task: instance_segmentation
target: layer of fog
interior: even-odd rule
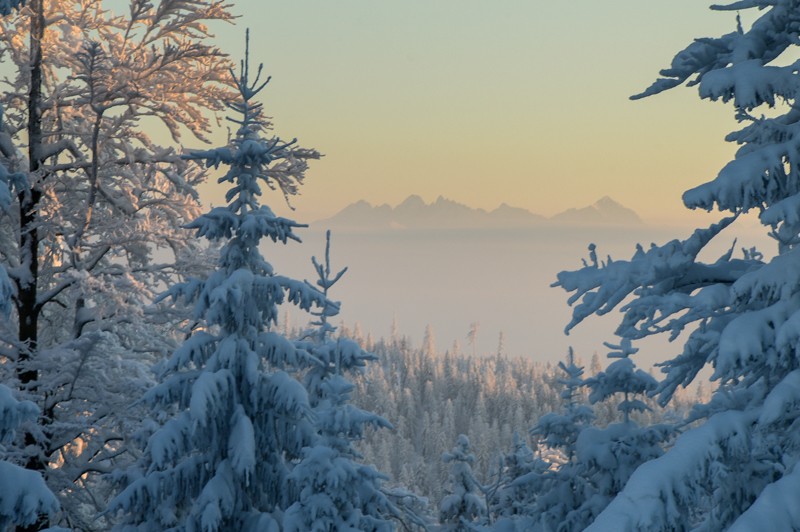
[[[376,338],[389,336],[394,319],[400,331],[416,343],[421,342],[427,324],[432,325],[439,350],[450,349],[456,340],[464,352],[473,352],[466,337],[471,322],[480,323],[476,346],[478,354],[496,353],[501,330],[505,338],[504,353],[552,361],[560,359],[571,345],[585,361],[595,352],[605,355],[604,341],[616,341],[613,332],[620,318],[619,312],[589,319],[566,336],[563,331],[570,317],[566,291],[550,287],[560,270],[580,268],[590,242],[597,244],[599,257],[630,258],[638,241],[646,246],[688,236],[692,228],[663,228],[641,226],[634,228],[606,227],[529,228],[512,230],[389,231],[374,233],[333,233],[331,254],[334,267],[348,266],[348,272],[331,295],[342,303],[341,319],[349,328],[357,324]],[[266,247],[265,254],[278,272],[306,279],[314,279],[310,256],[323,257],[324,236],[322,228],[310,228],[299,231],[304,243]],[[735,237],[739,238],[736,247],[759,245],[760,250],[772,251],[768,239],[751,225],[726,230],[709,249],[707,259],[717,256],[731,246]],[[643,342],[640,361],[649,363],[670,357],[680,351],[680,341],[672,344],[660,340]],[[307,321],[307,316],[293,310],[289,315],[290,323],[299,327]]]

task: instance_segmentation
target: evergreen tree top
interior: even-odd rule
[[[249,64],[249,29],[246,38],[245,59],[241,62],[238,74],[231,70],[231,76],[240,95],[240,101],[226,103],[227,107],[242,117],[228,119],[238,126],[230,147],[190,152],[185,158],[191,160],[203,160],[207,167],[218,167],[221,163],[229,167],[225,175],[218,179],[219,183],[229,182],[233,185],[226,194],[226,201],[230,202],[227,210],[244,214],[260,207],[257,199],[262,193],[259,180],[273,190],[279,190],[288,203],[290,196],[298,194],[304,180],[308,159],[318,159],[320,155],[317,150],[296,147],[297,139],[285,142],[276,136],[265,138],[264,133],[273,127],[263,112],[263,104],[252,100],[270,83],[271,76],[262,81],[263,64],[259,64],[253,78]]]

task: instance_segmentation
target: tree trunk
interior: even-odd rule
[[[37,303],[39,264],[39,237],[37,225],[38,210],[41,194],[38,174],[42,165],[40,159],[42,139],[41,95],[42,83],[42,57],[41,42],[44,32],[43,0],[31,0],[30,7],[32,11],[30,36],[31,76],[28,104],[29,174],[29,190],[20,192],[19,196],[20,208],[20,264],[24,272],[18,282],[18,295],[17,306],[19,321],[19,342],[24,346],[19,356],[18,376],[23,386],[30,390],[36,390],[39,373],[25,366],[37,348],[38,322],[39,309]]]
[[[29,176],[29,190],[20,192],[19,196],[20,210],[20,261],[22,273],[17,283],[18,294],[17,307],[19,326],[19,338],[21,349],[18,357],[17,374],[22,388],[33,393],[38,389],[39,372],[28,365],[36,353],[38,345],[38,321],[40,309],[37,303],[39,272],[39,237],[37,225],[39,204],[41,199],[40,177],[42,145],[42,41],[45,25],[43,0],[30,0],[29,7],[31,11],[30,34],[30,85],[28,101]],[[26,468],[44,473],[47,466],[40,452],[27,459]],[[39,531],[47,526],[47,518],[42,518],[34,524],[16,529],[22,532]],[[26,433],[25,444],[42,447],[32,434]]]

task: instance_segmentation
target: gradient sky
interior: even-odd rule
[[[707,1],[687,0],[542,1],[538,0],[295,0],[284,2],[238,0],[233,10],[243,16],[234,27],[217,28],[220,45],[236,57],[242,52],[245,26],[250,26],[254,61],[263,61],[273,80],[263,99],[281,137],[297,137],[304,146],[315,147],[326,155],[312,167],[301,196],[294,200],[296,218],[308,222],[334,213],[355,200],[395,204],[414,192],[431,201],[439,195],[489,210],[504,202],[547,215],[609,195],[636,210],[649,222],[670,222],[686,215],[679,198],[685,188],[712,178],[734,151],[722,137],[735,126],[729,107],[698,100],[695,88],[683,88],[643,101],[631,102],[627,97],[645,88],[676,53],[696,37],[717,35],[734,30],[734,14],[709,11]],[[207,202],[221,203],[221,193],[212,187],[203,191]]]

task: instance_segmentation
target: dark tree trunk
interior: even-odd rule
[[[30,7],[32,11],[30,41],[31,67],[31,77],[28,103],[29,173],[30,171],[29,190],[20,192],[19,196],[20,208],[20,263],[24,272],[18,283],[18,294],[17,307],[19,319],[19,340],[24,347],[19,356],[18,378],[27,389],[36,390],[39,372],[26,367],[26,363],[37,349],[39,308],[37,304],[39,263],[38,207],[41,199],[40,178],[38,174],[42,165],[40,158],[42,139],[41,93],[42,85],[42,52],[40,43],[44,33],[43,0],[31,0]]]
[[[44,0],[29,0],[29,7],[31,11],[30,48],[30,85],[28,101],[29,177],[29,190],[20,192],[19,196],[20,212],[20,261],[23,273],[18,280],[18,291],[17,308],[19,323],[19,338],[21,349],[18,359],[17,375],[23,389],[35,392],[38,388],[39,372],[29,365],[38,348],[38,321],[40,310],[37,300],[39,279],[39,252],[38,211],[41,195],[40,177],[42,146],[42,49],[41,44],[45,29]],[[46,465],[41,452],[28,458],[26,468],[44,473]],[[47,526],[47,518],[42,518],[34,524],[16,529],[22,532],[40,531]],[[25,434],[25,444],[41,447],[32,434]]]

